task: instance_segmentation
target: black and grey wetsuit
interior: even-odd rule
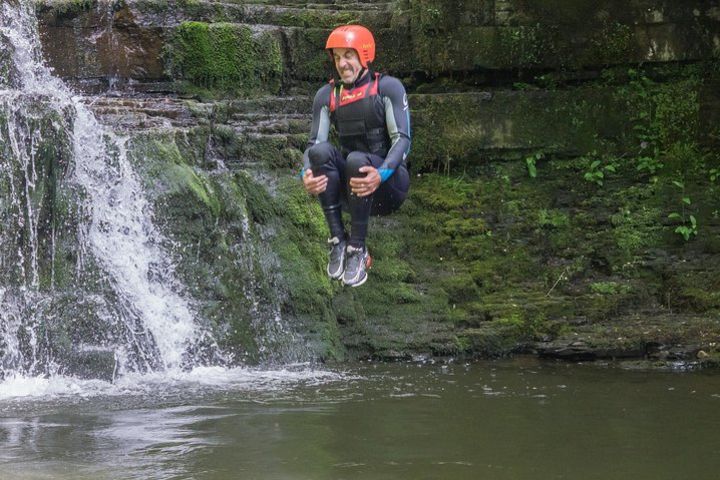
[[[353,246],[363,246],[367,231],[367,225],[370,214],[385,215],[397,209],[403,203],[409,188],[409,178],[406,161],[410,148],[411,138],[409,108],[405,89],[399,80],[393,77],[368,72],[351,87],[331,82],[322,87],[315,96],[313,107],[313,123],[309,141],[304,157],[304,168],[312,168],[314,175],[328,175],[328,188],[319,197],[325,213],[332,236],[345,237],[344,229],[340,217],[342,204],[346,203],[350,211],[352,224],[350,242]],[[360,197],[350,194],[349,183],[350,178],[364,175],[357,170],[368,165],[378,168],[382,181],[378,190],[368,197]],[[340,141],[340,150],[328,142],[331,125],[335,128]]]

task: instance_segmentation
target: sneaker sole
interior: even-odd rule
[[[355,283],[345,283],[345,285],[351,287],[351,288],[358,287],[365,283],[367,281],[368,277],[367,272],[362,279]]]
[[[329,277],[330,278],[334,280],[341,280],[344,274],[344,268],[343,268],[335,275],[332,274],[329,270],[330,269],[326,269],[326,271]]]

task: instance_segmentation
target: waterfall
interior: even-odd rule
[[[102,127],[83,103],[43,64],[36,21],[31,6],[2,3],[0,23],[0,45],[7,53],[0,55],[0,208],[10,225],[0,231],[0,309],[0,379],[10,374],[28,375],[66,373],[58,357],[72,357],[80,365],[111,363],[112,374],[192,367],[192,350],[199,342],[209,343],[194,320],[194,307],[174,273],[172,261],[161,245],[166,243],[153,222],[153,212],[127,157],[125,140]],[[58,271],[66,257],[73,257],[76,272]],[[59,245],[67,235],[75,237],[76,246]],[[55,204],[61,196],[70,204],[64,212]],[[65,287],[56,288],[62,273]],[[80,204],[74,211],[72,205],[74,199]],[[62,347],[52,344],[63,338]],[[71,327],[57,325],[67,322]]]

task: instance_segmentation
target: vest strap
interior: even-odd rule
[[[340,98],[342,94],[343,86],[342,84],[338,90],[338,84],[337,86],[333,78],[329,82],[332,87],[330,94],[330,112],[334,112],[338,107],[340,103]],[[379,82],[381,74],[375,71],[373,77],[369,83],[369,85],[365,88],[363,97],[369,97],[378,95],[379,89]]]

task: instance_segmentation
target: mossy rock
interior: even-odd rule
[[[278,93],[283,72],[283,61],[279,36],[271,31],[256,33],[247,26],[224,23],[185,22],[176,28],[171,42],[167,47],[168,69],[173,78],[186,81],[195,87],[225,91],[240,94],[247,94],[255,92]]]

